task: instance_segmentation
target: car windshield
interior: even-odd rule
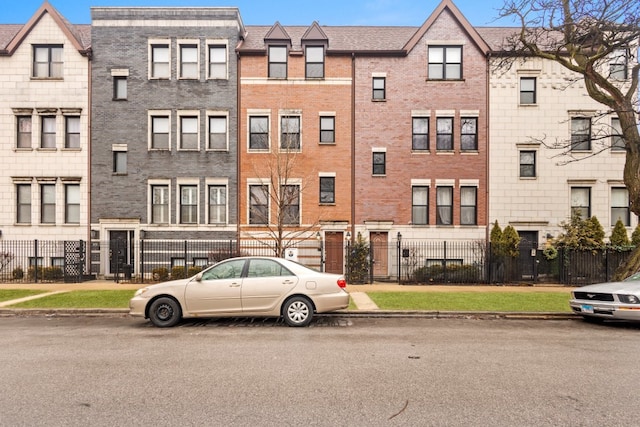
[[[640,272],[638,272],[630,276],[623,280],[623,281],[627,282],[628,281],[639,281],[640,279]]]

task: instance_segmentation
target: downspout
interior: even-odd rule
[[[235,128],[236,132],[236,193],[236,239],[238,252],[239,254],[240,242],[240,226],[241,222],[240,203],[240,198],[242,194],[240,181],[241,177],[240,171],[241,169],[241,157],[240,153],[241,149],[240,136],[242,127],[241,126],[241,57],[240,52],[236,52],[237,58],[236,64],[237,84],[236,92],[237,94],[236,107],[237,123]]]
[[[355,147],[356,139],[356,99],[355,101],[356,93],[355,85],[356,81],[355,72],[355,53],[352,53],[352,69],[351,76],[352,80],[351,85],[351,119],[352,123],[351,130],[351,202],[351,242],[355,242],[355,228],[356,214],[355,216],[356,202],[355,198],[356,196],[355,186],[356,178],[356,171],[355,173],[356,163],[355,157],[356,151]]]
[[[87,130],[87,215],[87,236],[85,250],[85,271],[90,274],[91,272],[91,227],[92,219],[91,214],[92,210],[91,206],[92,194],[91,186],[92,188],[92,149],[92,89],[92,53],[90,50],[87,54],[88,62],[88,95]]]
[[[486,139],[485,172],[486,170],[485,179],[485,202],[486,206],[485,213],[485,241],[489,244],[490,234],[490,193],[489,189],[490,181],[490,142],[491,138],[490,131],[490,95],[491,91],[490,84],[491,53],[490,50],[487,54],[486,69],[486,88],[485,92],[486,106],[485,131]]]

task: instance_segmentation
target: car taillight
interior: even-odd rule
[[[347,284],[346,280],[343,278],[339,278],[341,279],[338,279],[337,283],[340,288],[346,288]]]

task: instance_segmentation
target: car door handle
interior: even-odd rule
[[[295,282],[291,280],[285,280],[281,283],[286,284],[294,284]]]
[[[237,282],[233,282],[228,286],[231,287],[240,287],[241,285],[241,284]]]

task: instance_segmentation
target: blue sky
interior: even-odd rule
[[[75,24],[90,24],[90,7],[95,6],[197,6],[229,6],[238,7],[245,25],[270,25],[277,21],[285,25],[308,25],[317,20],[322,25],[361,25],[418,26],[422,24],[438,4],[439,0],[324,0],[318,1],[298,0],[161,0],[48,0],[66,19]],[[504,0],[454,0],[455,4],[474,26],[510,26],[510,22],[500,21],[494,22],[498,10],[502,5]],[[24,24],[42,4],[44,0],[0,0],[0,24]]]

